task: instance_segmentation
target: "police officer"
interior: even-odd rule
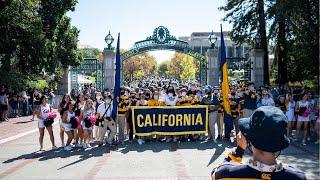
[[[209,139],[212,139],[216,144],[215,133],[215,125],[217,121],[217,111],[219,106],[219,102],[218,98],[214,95],[212,95],[212,89],[209,85],[205,87],[205,91],[206,95],[203,98],[201,104],[204,105],[208,105],[209,109]]]
[[[287,119],[283,112],[278,108],[271,106],[264,106],[257,109],[250,118],[244,118],[239,120],[239,124],[240,132],[237,136],[237,147],[234,151],[229,153],[224,162],[219,167],[215,168],[212,174],[212,179],[255,179],[276,180],[291,179],[289,180],[302,179],[306,179],[304,172],[298,169],[291,167],[286,167],[280,162],[276,160],[277,156],[281,151],[289,146],[289,140],[286,133]],[[246,162],[241,164],[243,154],[247,147],[252,150],[253,156]]]

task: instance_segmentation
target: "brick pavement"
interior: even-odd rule
[[[11,136],[31,130],[37,128],[37,120],[31,121],[32,116],[24,116],[26,117],[13,118],[9,119],[9,122],[4,121],[0,121],[0,140],[3,139],[7,138]]]
[[[84,151],[81,149],[76,149],[71,152],[65,152],[60,149],[55,151],[37,152],[39,146],[37,140],[39,133],[35,132],[4,144],[0,144],[0,179],[41,179],[106,179],[123,180],[127,179],[150,180],[156,179],[167,180],[181,180],[188,179],[201,180],[210,179],[209,175],[212,169],[220,163],[228,151],[233,146],[222,142],[218,145],[211,143],[201,142],[171,143],[151,143],[140,146],[135,142],[126,144],[117,148],[97,147]],[[297,167],[305,171],[310,179],[319,179],[319,156],[319,148],[310,144],[306,147],[299,144],[294,144],[284,151],[279,158],[283,163]],[[30,117],[15,119],[9,122],[0,123],[0,131],[4,137],[23,132],[16,127],[22,127],[25,131],[37,128],[36,122],[17,123],[28,121]],[[45,139],[45,149],[50,150],[50,145],[49,138],[46,131]],[[56,139],[56,144],[60,144],[58,136],[58,125],[53,126]],[[11,131],[3,131],[8,128]]]

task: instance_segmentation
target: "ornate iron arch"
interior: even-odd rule
[[[154,31],[152,36],[150,36],[145,40],[136,42],[132,48],[125,52],[121,54],[121,60],[123,61],[132,57],[136,55],[141,54],[145,52],[159,50],[171,50],[183,53],[191,56],[199,60],[205,61],[206,57],[195,51],[193,49],[186,41],[179,40],[175,37],[171,35],[170,34],[169,30],[163,26],[158,26]]]
[[[188,42],[176,39],[176,37],[172,36],[167,28],[163,26],[158,26],[154,31],[152,35],[148,37],[144,40],[136,42],[132,48],[128,50],[121,54],[121,60],[122,62],[134,56],[141,54],[145,52],[159,50],[170,50],[186,54],[195,58],[199,60],[201,69],[200,70],[200,80],[204,85],[206,82],[206,75],[207,61],[206,57],[201,54],[194,51],[192,47],[188,44]]]

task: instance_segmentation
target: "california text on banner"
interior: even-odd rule
[[[177,135],[194,134],[198,134],[207,133],[208,115],[208,106],[166,106],[150,107],[136,106],[132,108],[132,118],[133,128],[134,134],[139,136],[160,135]]]

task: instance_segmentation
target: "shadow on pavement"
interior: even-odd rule
[[[96,146],[84,150],[81,148],[75,148],[69,152],[62,149],[64,148],[60,148],[56,150],[44,151],[37,151],[29,153],[7,160],[3,162],[5,164],[12,163],[19,160],[33,159],[37,159],[40,161],[46,161],[51,159],[60,158],[67,158],[73,156],[79,156],[79,159],[71,163],[59,168],[58,170],[71,166],[75,164],[80,163],[90,158],[95,157],[101,157],[105,154],[107,154],[111,151],[116,151],[125,154],[129,152],[138,152],[151,151],[157,153],[166,150],[172,152],[177,150],[190,149],[197,149],[202,151],[207,150],[212,150],[213,155],[208,164],[208,166],[214,162],[225,150],[225,148],[230,148],[234,147],[234,144],[227,143],[223,141],[221,141],[216,144],[212,142],[203,141],[187,142],[176,143],[156,142],[149,142],[140,146],[135,140],[134,142],[127,142],[123,145],[118,145],[117,147],[103,146],[100,147]]]
[[[16,122],[13,124],[23,124],[27,123],[34,122],[34,120],[27,120],[29,121],[24,121]]]

